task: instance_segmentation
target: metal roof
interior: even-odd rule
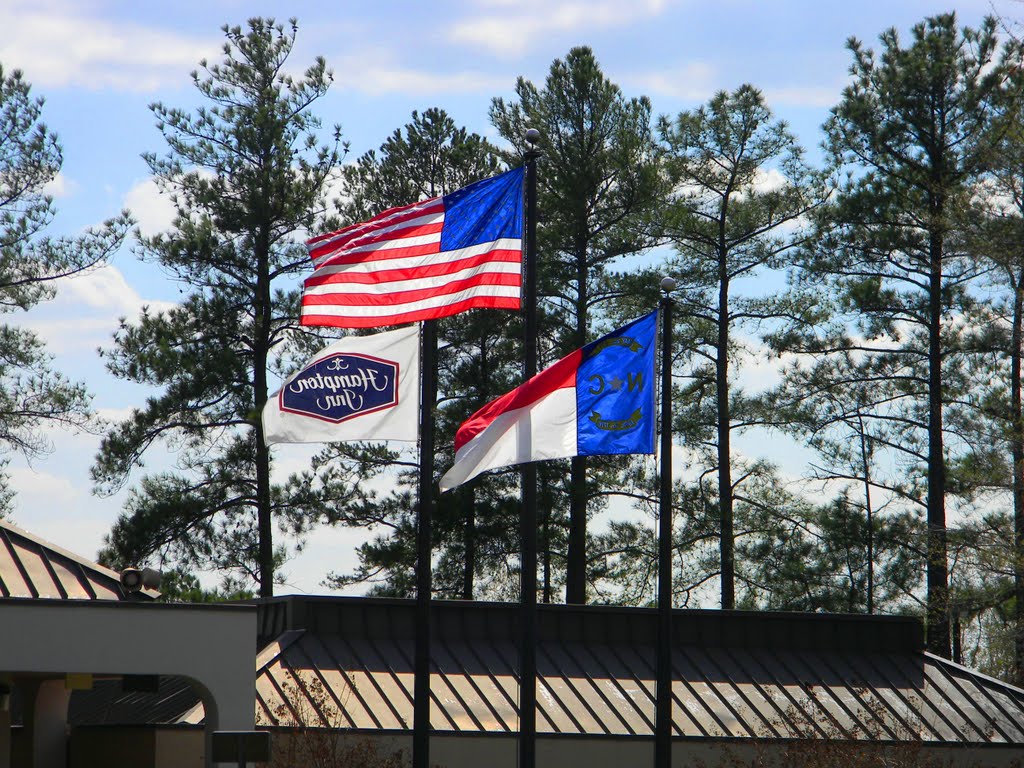
[[[681,610],[674,613],[674,723],[676,736],[700,738],[828,738],[996,745],[1024,743],[1024,691],[924,652],[921,623],[915,618]],[[395,731],[412,728],[413,602],[396,600],[290,597],[262,603],[259,631],[270,640],[257,660],[257,720],[267,725],[305,725]],[[540,607],[538,662],[538,733],[651,737],[653,733],[656,612],[646,609],[559,605]],[[517,730],[516,604],[435,602],[434,623],[431,725],[442,732],[509,733]]]
[[[65,550],[30,533],[0,518],[0,597],[18,597],[81,600],[124,600],[127,596],[120,583],[120,574]],[[151,590],[144,590],[138,594],[150,598],[158,597],[159,593]]]
[[[138,691],[126,690],[122,679],[99,679],[94,681],[91,689],[87,691],[74,691],[70,699],[67,720],[71,726],[120,725],[128,723],[173,724],[181,721],[181,714],[196,705],[199,696],[187,679],[179,676],[159,676],[157,691]]]

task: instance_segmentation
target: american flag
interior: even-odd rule
[[[386,211],[371,219],[307,241],[315,270],[305,282],[301,310],[301,324],[353,328],[387,326],[443,317],[474,308],[519,309],[520,301],[523,213],[523,168],[518,168],[442,196]]]

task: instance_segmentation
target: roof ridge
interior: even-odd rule
[[[271,663],[285,651],[298,639],[307,631],[304,629],[294,629],[290,630],[286,630],[269,642],[258,652],[256,660],[256,672],[257,676]]]
[[[932,661],[947,666],[954,668],[967,673],[974,677],[1003,688],[1009,689],[1024,698],[1024,689],[1011,683],[999,679],[986,674],[980,671],[927,651],[923,651],[924,655]]]
[[[28,531],[5,519],[0,518],[0,526],[5,528],[31,541],[54,551],[63,556],[73,560],[84,566],[91,568],[119,581],[121,577],[119,573],[85,557],[74,553],[50,541]]]
[[[23,538],[38,546],[70,560],[79,565],[113,581],[120,586],[121,574],[114,570],[64,548],[25,529],[0,516],[0,527],[19,537]],[[161,592],[150,589],[145,589],[141,592],[152,598],[158,597]]]

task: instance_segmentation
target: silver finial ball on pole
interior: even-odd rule
[[[677,282],[674,278],[666,276],[661,279],[660,286],[661,291],[667,294],[675,290],[677,286]]]
[[[525,133],[525,139],[527,143],[533,147],[539,142],[540,138],[540,131],[534,128],[528,128]]]

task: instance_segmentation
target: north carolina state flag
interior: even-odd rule
[[[657,312],[652,312],[570,354],[515,389],[481,408],[458,428],[455,441],[456,453],[454,465],[440,480],[440,491],[450,490],[486,470],[533,461],[577,456],[642,453],[654,453],[654,370]]]

